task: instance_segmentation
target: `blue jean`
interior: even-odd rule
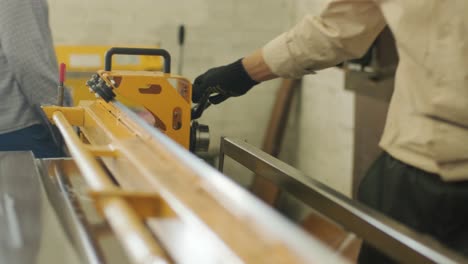
[[[48,128],[44,125],[38,124],[39,125],[34,125],[18,130],[3,134],[0,134],[0,151],[26,151],[31,150],[36,158],[48,158],[59,157],[63,156],[62,152],[60,148],[56,143],[53,138]]]

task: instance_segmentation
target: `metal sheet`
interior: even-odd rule
[[[71,179],[74,173],[66,175],[65,171],[69,172],[75,167],[73,161],[68,159],[48,159],[44,160],[37,160],[37,164],[43,184],[49,199],[66,233],[76,249],[86,262],[92,264],[103,263],[104,260],[96,241],[93,236],[88,220],[82,207],[86,205],[80,197],[79,190],[81,186],[76,187],[71,184]],[[88,202],[90,205],[90,199],[86,197]],[[80,176],[75,174],[75,178]]]
[[[77,167],[75,163],[72,159],[51,159],[37,161],[47,194],[63,227],[73,244],[76,250],[82,258],[84,263],[101,263],[124,264],[130,263],[128,257],[109,226],[106,221],[96,210],[94,202],[88,194],[89,188]]]
[[[42,186],[32,153],[28,152],[0,152],[0,263],[16,264],[33,263],[53,263],[81,263],[80,259],[62,228]]]

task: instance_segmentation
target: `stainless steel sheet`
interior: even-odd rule
[[[45,264],[64,263],[82,263],[61,225],[48,199],[41,182],[34,158],[31,152],[0,152],[0,263],[16,264],[31,263]]]

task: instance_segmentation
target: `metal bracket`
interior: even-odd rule
[[[55,111],[56,112],[61,112],[72,126],[83,126],[84,124],[84,109],[81,107],[70,107],[50,106],[41,106],[46,116],[49,120],[51,123],[55,124],[53,119],[52,117]]]
[[[152,217],[175,217],[176,215],[174,212],[160,196],[156,194],[152,193],[137,192],[121,190],[106,190],[102,191],[88,191],[89,195],[95,202],[96,207],[99,213],[104,215],[103,211],[101,207],[101,202],[103,199],[114,198],[119,198],[127,201],[141,219]]]
[[[117,157],[120,155],[119,154],[118,150],[113,147],[113,146],[109,144],[110,145],[101,146],[89,145],[85,145],[90,152],[95,156],[104,157]]]

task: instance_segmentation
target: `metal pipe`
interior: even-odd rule
[[[319,182],[305,175],[291,166],[240,140],[221,138],[220,169],[224,165],[224,154],[261,176],[267,178],[279,186],[282,190],[286,191],[319,212],[362,238],[389,256],[403,263],[468,263],[467,259],[440,244],[434,240],[409,229],[403,225],[357,202],[352,200]]]
[[[157,245],[152,235],[142,222],[136,213],[124,199],[117,197],[106,197],[99,200],[103,212],[107,220],[112,228],[132,259],[136,263],[169,263],[168,258],[164,250]],[[103,169],[81,141],[65,117],[61,112],[57,111],[52,115],[53,120],[60,131],[63,137],[71,155],[87,183],[92,190],[98,191],[111,190],[116,188]]]
[[[83,174],[83,176],[92,189],[98,191],[111,189],[115,187],[113,183],[103,169],[96,160],[94,156],[89,152],[76,134],[72,127],[68,122],[62,112],[58,111],[53,113],[52,118],[61,133],[70,153],[78,167]]]

